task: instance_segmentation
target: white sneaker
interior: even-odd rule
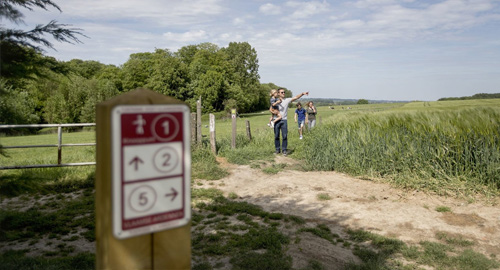
[[[299,139],[302,140],[303,138],[303,136],[300,136]]]

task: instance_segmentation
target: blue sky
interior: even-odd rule
[[[37,24],[44,24],[53,19],[82,29],[87,38],[82,38],[83,44],[74,45],[54,42],[57,51],[48,49],[46,54],[64,61],[73,59],[94,60],[107,64],[121,65],[126,62],[130,54],[140,52],[151,52],[158,48],[176,51],[183,46],[209,42],[225,48],[230,42],[247,42],[257,51],[262,84],[270,82],[286,87],[296,93],[309,90],[311,98],[341,98],[391,100],[436,100],[442,97],[468,96],[478,93],[500,93],[500,0],[443,0],[425,1],[402,0],[314,1],[155,0],[53,0],[63,9],[61,14],[56,9],[25,11],[25,24],[18,27],[32,28]]]

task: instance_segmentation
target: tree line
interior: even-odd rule
[[[500,93],[491,93],[493,94],[485,93],[479,93],[471,96],[453,97],[447,97],[438,99],[438,101],[442,101],[459,100],[463,100],[482,99],[493,99],[500,98]]]
[[[156,49],[152,52],[143,52],[131,54],[126,62],[119,66],[103,64],[97,61],[75,59],[68,61],[59,61],[52,57],[46,56],[44,48],[54,49],[53,45],[45,36],[51,36],[59,42],[82,43],[79,38],[86,37],[80,29],[52,21],[44,25],[40,24],[28,31],[7,28],[0,23],[0,124],[67,123],[95,122],[95,105],[112,97],[140,87],[147,88],[162,94],[176,98],[185,102],[194,110],[198,99],[202,99],[204,113],[218,112],[236,107],[241,114],[269,108],[269,90],[278,86],[271,83],[265,84],[259,82],[257,51],[248,42],[232,42],[221,48],[211,42],[185,46],[174,52],[167,49]],[[24,23],[21,8],[31,11],[36,7],[47,11],[49,7],[62,11],[52,0],[4,0],[0,6],[0,18],[17,24]],[[287,96],[291,96],[291,92],[287,90]]]
[[[265,109],[269,107],[269,90],[279,87],[271,83],[262,85],[259,80],[257,52],[246,42],[232,42],[224,49],[210,43],[185,46],[174,52],[164,49],[157,49],[153,52],[148,52],[131,54],[127,62],[120,66],[108,65],[95,61],[86,61],[75,59],[68,61],[58,61],[35,51],[31,52],[33,59],[39,63],[36,74],[23,74],[9,77],[2,74],[0,85],[2,92],[0,104],[0,124],[49,123],[72,123],[95,122],[95,104],[117,95],[141,87],[147,88],[162,94],[176,98],[185,102],[194,110],[198,99],[202,99],[204,113],[218,112],[235,107],[242,113]]]

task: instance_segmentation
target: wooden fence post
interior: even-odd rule
[[[215,115],[213,114],[209,114],[209,123],[210,135],[210,139],[211,149],[214,154],[217,155],[216,145],[216,141],[215,122]]]
[[[249,120],[246,120],[246,127],[247,135],[249,140],[252,140],[251,130],[250,128],[250,124]]]
[[[231,109],[232,125],[232,135],[231,146],[233,149],[236,148],[236,109],[234,108],[235,109]]]
[[[197,143],[200,144],[202,143],[202,130],[201,125],[202,127],[201,114],[202,109],[201,100],[201,96],[200,96],[197,102],[197,139]]]
[[[191,113],[191,142],[192,144],[196,144],[197,142],[197,117],[196,113]]]
[[[58,126],[58,163],[56,164],[61,165],[62,157],[62,127],[60,126]]]

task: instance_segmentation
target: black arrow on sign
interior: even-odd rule
[[[137,156],[133,158],[129,163],[130,166],[131,164],[135,163],[135,169],[137,172],[138,168],[138,164],[141,163],[145,163]]]
[[[176,198],[176,197],[178,194],[178,192],[173,188],[171,188],[172,193],[166,194],[165,197],[167,197],[172,196],[171,202],[172,201]]]

